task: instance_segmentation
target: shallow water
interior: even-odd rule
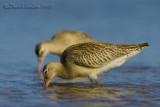
[[[94,106],[92,107],[99,106],[125,106],[129,107],[140,106],[148,107],[152,106],[156,107],[160,106],[160,94],[159,96],[160,88],[160,71],[159,73],[160,68],[140,67],[141,68],[133,67],[121,67],[112,70],[99,76],[99,81],[102,87],[94,88],[89,88],[90,82],[85,78],[78,78],[73,80],[55,79],[50,87],[44,90],[42,86],[43,79],[38,78],[35,72],[31,70],[27,69],[23,69],[15,70],[13,68],[11,73],[9,69],[3,69],[3,72],[1,72],[0,85],[1,83],[0,92],[0,105],[5,107],[10,106],[61,106],[65,107],[72,106],[79,106],[77,107],[86,106]]]
[[[34,4],[41,4],[45,2],[42,0],[26,1],[18,0],[13,2],[13,0],[0,1],[0,77],[0,107],[15,107],[22,106],[26,107],[31,106],[60,106],[64,107],[77,106],[98,107],[102,106],[117,107],[115,106],[128,107],[138,107],[136,106],[145,107],[160,107],[160,66],[159,67],[160,59],[160,52],[158,48],[160,45],[160,11],[160,1],[156,0],[136,0],[132,1],[124,0],[121,1],[117,0],[104,0],[96,2],[94,1],[77,1],[67,2],[64,0],[56,1],[46,0],[45,4],[53,4],[52,8],[48,9],[38,8],[40,9],[4,9],[3,6],[8,3],[19,4],[27,3]],[[36,72],[37,62],[37,58],[34,52],[35,46],[38,42],[48,40],[56,33],[62,30],[78,30],[83,31],[89,34],[97,41],[116,43],[134,44],[146,42],[149,42],[150,47],[128,61],[121,67],[110,70],[110,71],[99,76],[99,81],[102,87],[94,88],[89,88],[90,83],[88,79],[84,78],[79,78],[72,80],[66,80],[57,78],[52,81],[52,85],[47,89],[43,89],[42,84],[43,78],[38,77]],[[59,58],[48,54],[45,60],[43,66],[48,62],[59,62]]]

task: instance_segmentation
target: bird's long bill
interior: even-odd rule
[[[44,79],[43,86],[43,87],[47,88],[50,82],[50,80]]]
[[[43,59],[38,59],[38,63],[37,72],[40,72],[41,70],[42,65],[43,61]]]

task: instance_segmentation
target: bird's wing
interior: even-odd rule
[[[132,52],[132,51],[141,50],[139,49],[143,50],[139,47],[143,47],[144,46],[134,45],[115,44],[105,43],[92,42],[88,43],[84,43],[76,45],[74,45],[66,49],[62,55],[61,60],[62,63],[64,64],[69,62],[73,62],[78,65],[81,66],[87,67],[91,67],[95,68],[97,67],[101,67],[105,64],[118,58],[128,54]]]

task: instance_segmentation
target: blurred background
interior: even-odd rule
[[[129,107],[137,106],[142,107],[160,107],[160,98],[159,94],[160,90],[160,64],[160,7],[160,0],[0,0],[0,107],[28,107],[43,106],[48,107],[53,106],[70,107],[74,106],[81,107],[97,107],[109,105],[111,107],[118,107],[116,106]],[[99,80],[103,87],[92,89],[88,88],[90,83],[88,79],[87,80],[79,79],[79,81],[59,79],[52,82],[54,85],[48,89],[43,89],[42,82],[43,84],[43,78],[37,77],[36,68],[37,70],[37,57],[35,53],[35,48],[36,44],[42,41],[50,40],[55,34],[63,30],[83,31],[99,42],[105,42],[117,44],[138,44],[148,42],[151,46],[133,58],[127,61],[122,67],[110,70],[111,71],[99,76]],[[59,62],[59,57],[52,55],[47,55],[42,66],[49,62]]]
[[[62,30],[66,30],[81,31],[85,32],[97,41],[102,42],[106,42],[118,44],[137,44],[145,42],[149,42],[150,47],[135,57],[128,61],[122,66],[159,66],[160,60],[160,53],[159,49],[160,43],[160,0],[102,0],[98,1],[94,0],[55,0],[14,0],[1,0],[0,3],[0,47],[1,51],[0,56],[0,66],[11,64],[22,64],[22,66],[26,64],[36,70],[37,62],[37,58],[34,51],[36,44],[42,41],[50,40],[53,36],[55,34]],[[58,62],[59,58],[56,56],[48,55],[45,60],[44,64],[53,61]],[[28,8],[21,7],[26,5],[27,4],[37,8]],[[18,6],[21,8],[16,8]]]

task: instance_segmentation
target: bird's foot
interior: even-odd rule
[[[98,83],[99,84],[95,83],[91,83],[89,86],[89,88],[97,88],[102,86]]]
[[[93,80],[91,80],[91,85],[88,86],[91,88],[95,88],[100,87],[100,85],[98,81],[99,80],[95,80],[95,84]]]

